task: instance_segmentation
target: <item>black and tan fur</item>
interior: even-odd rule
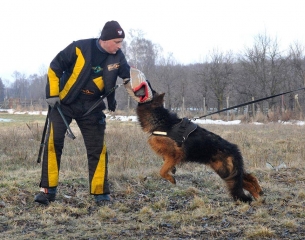
[[[244,169],[243,159],[238,146],[229,142],[217,135],[198,126],[196,130],[190,134],[187,140],[179,147],[175,141],[166,136],[150,135],[148,142],[154,151],[163,158],[164,163],[160,170],[160,175],[174,184],[177,182],[170,172],[175,174],[175,165],[184,162],[195,162],[205,164],[210,166],[226,183],[230,193],[234,200],[239,200],[245,202],[252,202],[251,196],[246,195],[243,189],[249,191],[252,196],[257,200],[263,194],[262,190],[255,176],[246,172]],[[163,107],[164,95],[155,93],[153,100],[147,103],[139,104],[137,108],[138,119],[144,132],[151,133],[154,131],[161,131],[166,132],[170,130],[173,126],[181,121],[176,115]]]

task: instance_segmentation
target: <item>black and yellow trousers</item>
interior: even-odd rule
[[[96,101],[85,101],[77,100],[75,103],[68,105],[61,104],[60,107],[69,125],[74,118],[81,131],[84,141],[87,153],[89,173],[89,178],[90,194],[96,195],[101,194],[110,194],[108,179],[108,156],[106,146],[104,142],[104,135],[106,127],[106,115],[101,111],[105,109],[105,105],[102,105],[83,118],[83,115],[92,105]],[[64,145],[65,134],[67,130],[67,128],[63,120],[56,107],[54,107],[49,113],[49,118],[48,139],[46,143],[43,155],[42,171],[40,187],[45,188],[52,188],[58,186],[59,174],[62,152]]]

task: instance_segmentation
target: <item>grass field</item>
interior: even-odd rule
[[[148,136],[143,133],[136,122],[107,121],[106,142],[109,153],[109,178],[113,201],[109,206],[97,207],[88,192],[88,178],[86,154],[82,138],[76,124],[72,122],[71,129],[76,136],[76,140],[66,139],[62,160],[57,200],[48,206],[40,206],[33,202],[34,195],[39,191],[41,164],[36,163],[45,116],[0,114],[0,118],[10,118],[13,122],[0,122],[0,239],[169,239],[173,240],[184,239],[305,239],[305,149],[304,126],[276,124],[272,123],[261,125],[246,124],[232,125],[207,125],[203,127],[239,145],[244,157],[246,169],[257,176],[266,195],[260,201],[254,201],[251,205],[232,201],[222,180],[207,166],[196,164],[186,164],[178,166],[176,175],[177,185],[173,185],[159,177],[159,170],[163,161],[151,151],[146,141]],[[284,162],[288,167],[275,170],[266,168],[267,161],[275,167]]]

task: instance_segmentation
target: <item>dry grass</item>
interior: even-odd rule
[[[61,166],[59,191],[57,201],[46,207],[39,206],[32,201],[39,188],[40,172],[41,165],[36,162],[45,116],[20,116],[1,114],[0,117],[17,118],[14,123],[0,123],[0,225],[1,239],[305,239],[305,233],[305,192],[304,187],[305,173],[304,169],[305,149],[304,126],[284,125],[271,123],[263,125],[241,124],[237,126],[206,125],[204,127],[239,145],[245,159],[246,168],[258,177],[265,192],[264,198],[250,205],[242,203],[234,203],[228,195],[223,183],[215,173],[205,166],[194,164],[186,164],[178,167],[176,175],[177,185],[172,185],[159,177],[159,169],[163,161],[152,152],[146,142],[147,137],[140,129],[137,123],[108,121],[106,139],[109,155],[109,173],[113,202],[110,206],[97,207],[88,192],[88,179],[86,155],[81,135],[74,122],[71,127],[77,138],[73,140],[67,138]],[[287,169],[271,170],[266,168],[266,161],[277,167],[282,161],[287,164]]]

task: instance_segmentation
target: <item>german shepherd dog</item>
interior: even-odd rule
[[[243,202],[252,202],[252,197],[245,194],[244,189],[246,190],[257,200],[263,193],[256,177],[252,174],[247,173],[245,170],[242,156],[238,146],[203,128],[196,125],[195,130],[189,134],[186,140],[181,144],[169,137],[166,133],[182,121],[176,114],[171,112],[163,106],[164,98],[165,93],[159,94],[154,92],[153,100],[145,103],[139,103],[136,110],[139,122],[144,132],[152,134],[149,137],[148,142],[154,151],[163,158],[164,162],[160,170],[160,175],[172,183],[176,183],[175,179],[170,172],[175,174],[176,170],[175,165],[184,162],[195,162],[208,165],[225,181],[231,195],[235,201],[239,200]],[[157,132],[163,134],[153,134]]]

